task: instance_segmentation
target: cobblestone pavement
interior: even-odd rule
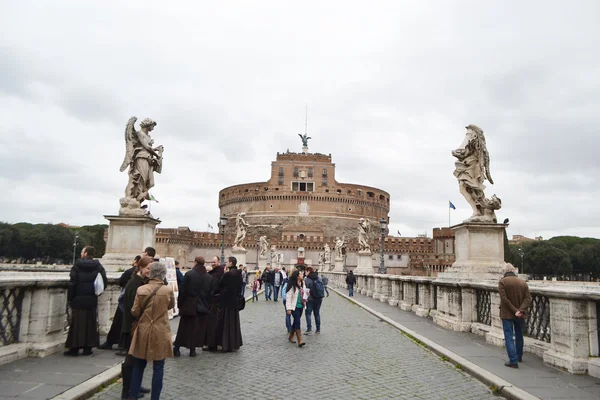
[[[287,342],[284,321],[284,310],[281,302],[265,302],[263,296],[258,303],[248,303],[245,310],[241,312],[244,345],[237,353],[210,353],[200,351],[197,357],[191,359],[183,348],[181,358],[166,360],[162,399],[197,399],[201,398],[220,399],[281,399],[285,397],[319,399],[497,399],[486,386],[406,337],[395,329],[332,292],[330,297],[325,298],[322,308],[322,333],[303,336],[307,344],[303,349]],[[118,382],[96,395],[93,399],[119,399],[122,384]],[[152,369],[149,363],[144,379],[144,386],[150,386]],[[304,314],[302,325],[305,329]]]

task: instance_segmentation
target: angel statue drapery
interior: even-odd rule
[[[370,252],[370,246],[368,242],[371,229],[371,224],[370,219],[360,218],[359,223],[358,233],[359,251]]]
[[[486,145],[485,137],[482,129],[474,125],[468,125],[466,134],[462,143],[458,149],[452,151],[452,155],[456,158],[454,176],[458,179],[460,192],[465,198],[472,208],[473,212],[472,216],[464,222],[497,222],[494,211],[500,209],[501,205],[501,200],[494,195],[490,198],[485,198],[484,191],[485,187],[483,183],[486,179],[492,184],[494,183],[490,173],[489,162],[489,154]]]
[[[121,207],[120,214],[124,214],[143,215],[147,214],[145,210],[141,209],[141,203],[145,200],[150,200],[149,190],[154,186],[154,172],[161,173],[162,169],[162,154],[164,150],[163,146],[153,147],[153,142],[150,133],[158,123],[149,118],[144,119],[140,124],[140,130],[136,131],[134,125],[138,118],[132,116],[127,123],[125,132],[126,152],[124,160],[120,168],[121,173],[129,167],[128,174],[129,180],[125,190],[125,197],[121,199]]]

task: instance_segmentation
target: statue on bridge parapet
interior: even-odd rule
[[[138,117],[131,117],[127,123],[125,133],[126,153],[122,164],[119,170],[122,172],[129,167],[128,174],[129,180],[125,190],[125,197],[120,199],[120,209],[119,214],[129,216],[145,216],[150,214],[145,209],[141,208],[141,203],[145,200],[151,200],[149,190],[155,185],[153,172],[162,173],[162,154],[164,150],[164,146],[153,147],[154,142],[150,135],[157,123],[149,118],[144,119],[140,124],[140,131],[135,131],[135,123]]]
[[[245,250],[243,246],[243,242],[246,236],[248,226],[250,226],[243,218],[246,214],[243,212],[237,214],[236,219],[236,235],[235,242],[233,248],[236,249],[243,249]]]
[[[329,266],[331,263],[331,250],[329,245],[327,244],[329,243],[325,243],[323,257],[325,265]]]
[[[370,252],[371,250],[368,241],[371,229],[371,224],[370,219],[360,218],[359,223],[358,233],[359,251],[362,252]]]
[[[475,125],[468,125],[466,135],[463,141],[458,149],[452,151],[452,155],[456,158],[454,176],[458,179],[460,192],[465,198],[473,210],[473,215],[464,222],[497,222],[494,210],[495,211],[501,208],[501,200],[494,195],[490,198],[486,198],[484,192],[485,187],[483,183],[486,179],[492,184],[494,183],[490,173],[489,162],[489,154],[487,150],[485,138],[483,130]]]
[[[265,259],[267,258],[266,254],[268,250],[269,246],[269,244],[266,236],[262,236],[261,235],[259,244],[260,246],[260,258]]]
[[[334,246],[335,254],[335,259],[343,259],[343,254],[342,250],[344,247],[345,242],[345,238],[343,236],[342,238],[336,237],[335,240],[335,248]]]

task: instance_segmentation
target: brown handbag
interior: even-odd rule
[[[150,300],[158,291],[161,287],[160,284],[146,300],[146,301],[143,307],[141,308],[140,317],[133,322],[131,329],[131,336],[133,336],[138,328],[139,322],[145,310],[148,305]]]

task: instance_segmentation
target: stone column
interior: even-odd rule
[[[343,258],[337,258],[337,256],[334,260],[334,267],[333,272],[343,272]]]
[[[132,262],[135,257],[143,252],[146,247],[155,247],[155,228],[161,221],[152,217],[144,216],[107,216],[104,217],[109,221],[108,236],[105,255],[101,258],[101,263],[107,271],[124,270],[130,268]]]
[[[380,274],[380,291],[379,300],[382,302],[387,302],[390,296],[389,295],[389,283],[390,285],[389,275],[382,274],[381,276]]]
[[[361,284],[359,290],[360,288],[360,293],[367,296],[369,280],[369,276],[367,275],[362,275],[360,279]]]
[[[245,248],[239,247],[233,247],[232,250],[232,256],[236,258],[237,262],[237,265],[243,264],[242,265],[246,266],[246,259],[247,251]]]
[[[590,354],[590,331],[597,332],[595,303],[586,300],[555,298],[550,298],[550,318],[551,347],[543,355],[544,362],[565,369],[572,374],[584,374],[588,372],[588,358]]]
[[[429,316],[430,309],[432,308],[431,297],[431,282],[421,282],[417,281],[415,285],[418,285],[419,291],[419,302],[413,307],[413,311],[417,315],[423,317]]]
[[[380,274],[374,274],[373,277],[373,290],[372,297],[375,299],[379,299],[379,298],[381,294],[381,285],[382,281],[381,276]]]
[[[371,297],[373,295],[374,289],[375,280],[373,274],[371,274],[365,276],[366,284],[366,293],[365,293],[367,297]]]
[[[403,289],[403,295],[404,293],[403,299],[400,304],[400,308],[405,311],[412,311],[412,306],[415,302],[414,282],[410,281],[402,281]]]
[[[268,261],[266,256],[259,256],[258,265],[259,269],[263,271],[265,271],[264,270],[266,266]]]
[[[391,296],[388,300],[388,304],[394,307],[398,305],[400,297],[400,285],[398,279],[398,277],[393,275],[389,277],[389,283],[391,286]]]
[[[358,262],[356,269],[353,271],[354,273],[373,274],[372,258],[371,257],[372,253],[369,251],[359,251],[357,256]]]

